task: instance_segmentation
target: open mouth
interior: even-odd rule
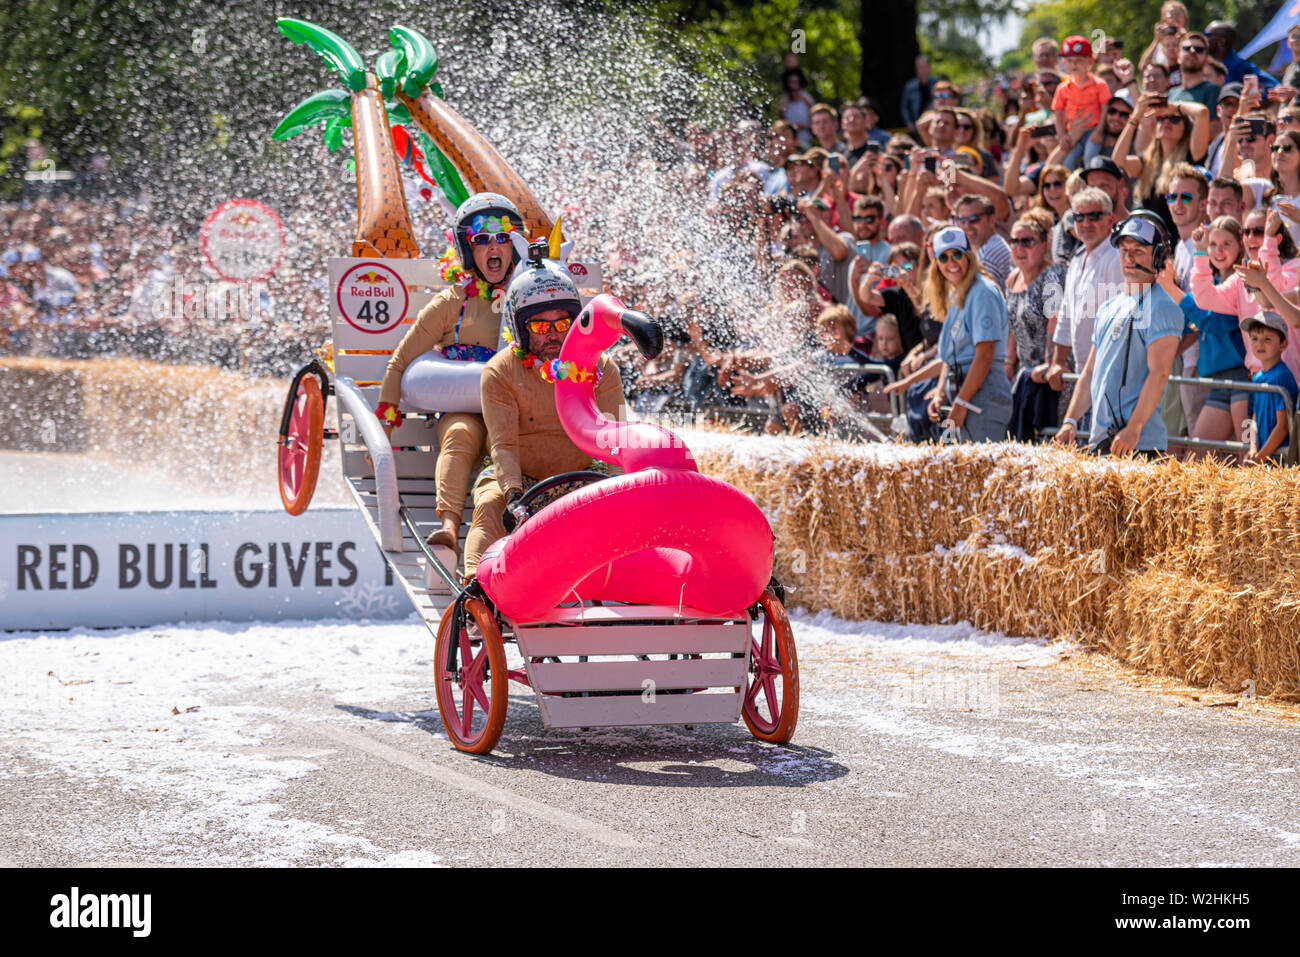
[[[496,271],[502,268],[504,260],[499,253],[491,253],[487,260],[487,268],[491,271]]]

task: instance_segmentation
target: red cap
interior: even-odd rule
[[[1090,42],[1084,36],[1074,35],[1065,38],[1061,45],[1060,56],[1083,56],[1091,59],[1093,55]]]

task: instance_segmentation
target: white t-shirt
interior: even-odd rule
[[[1124,281],[1117,248],[1111,245],[1108,239],[1104,239],[1092,250],[1082,249],[1075,254],[1068,265],[1058,321],[1053,337],[1054,344],[1071,347],[1076,371],[1082,371],[1092,347],[1092,335],[1097,312],[1107,300],[1123,293]]]

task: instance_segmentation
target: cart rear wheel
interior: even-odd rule
[[[508,699],[508,674],[503,643],[495,619],[482,602],[471,598],[465,602],[467,620],[459,635],[451,635],[455,605],[444,614],[438,633],[435,652],[438,706],[444,727],[453,745],[459,750],[475,754],[489,753],[498,741],[504,728]]]
[[[290,397],[291,409],[285,434],[281,436],[278,456],[280,496],[285,509],[290,515],[298,515],[306,510],[314,493],[319,471],[323,441],[324,417],[324,402],[320,386],[315,375],[300,376],[295,392]]]
[[[792,629],[783,606],[770,589],[766,590],[758,601],[759,615],[755,624],[759,629],[758,637],[751,634],[751,655],[749,675],[742,712],[745,723],[756,738],[773,743],[786,743],[792,739],[798,720],[799,696],[798,666]]]

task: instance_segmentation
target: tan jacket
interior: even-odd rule
[[[416,321],[407,332],[387,364],[379,401],[399,405],[402,375],[412,361],[432,349],[449,345],[456,341],[456,322],[464,296],[458,288],[450,287],[435,296],[421,311]],[[498,342],[501,314],[493,311],[491,303],[478,297],[467,301],[460,329],[459,343],[496,348]]]
[[[565,471],[581,470],[589,466],[591,458],[576,447],[561,425],[555,402],[555,385],[544,380],[536,367],[526,369],[510,349],[502,349],[487,363],[481,381],[483,416],[488,432],[488,445],[498,481],[506,494],[511,489],[523,489],[522,473],[540,480]],[[603,356],[600,365],[603,376],[596,389],[597,406],[607,414],[615,418],[625,397],[617,365],[607,356]]]

